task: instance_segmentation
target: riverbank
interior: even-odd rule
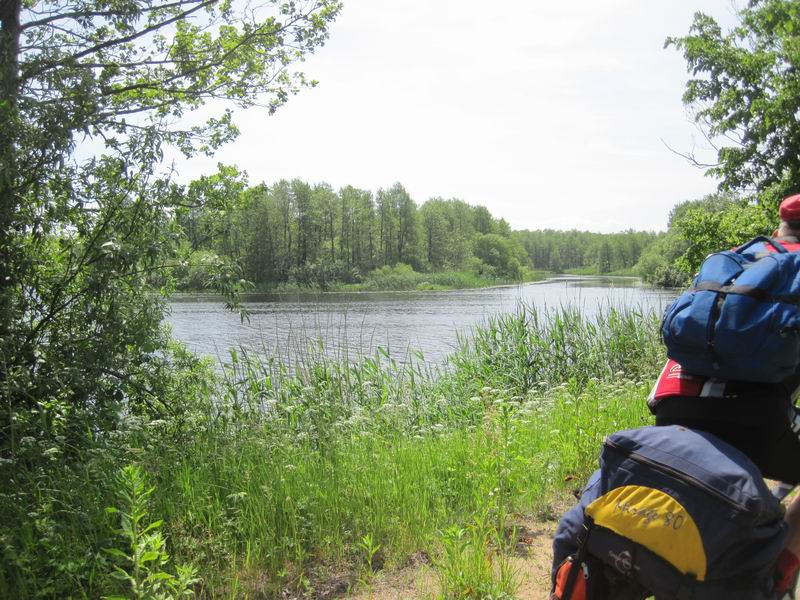
[[[155,418],[132,414],[121,429],[99,437],[84,451],[52,437],[45,464],[2,463],[1,531],[6,559],[0,569],[0,596],[102,596],[167,581],[175,591],[186,588],[208,597],[333,597],[367,589],[379,572],[392,573],[413,561],[426,562],[442,598],[511,597],[521,581],[512,555],[518,542],[510,533],[521,515],[557,515],[569,492],[580,485],[594,465],[601,440],[608,432],[649,422],[644,397],[663,359],[655,316],[609,310],[590,318],[568,308],[550,316],[525,307],[514,313],[492,317],[451,355],[452,370],[433,373],[420,361],[401,364],[380,353],[353,364],[310,355],[291,373],[281,364],[261,362],[247,352],[235,354],[221,377],[188,356],[183,376],[174,382],[186,402]],[[126,515],[138,515],[135,529]]]
[[[614,270],[601,273],[599,268],[596,265],[592,266],[566,269],[564,274],[580,276],[595,276],[618,277],[633,277],[640,278],[635,268],[635,267]]]
[[[307,294],[406,291],[436,291],[481,289],[499,286],[518,285],[545,280],[551,273],[545,271],[525,270],[520,277],[483,276],[470,271],[417,272],[407,265],[399,264],[392,267],[383,267],[370,272],[361,280],[348,282],[333,280],[327,280],[321,283],[302,284],[290,281],[258,286],[248,290],[253,294]],[[208,292],[203,288],[195,289],[182,286],[174,296],[189,295]]]

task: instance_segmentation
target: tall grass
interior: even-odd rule
[[[485,326],[477,328],[461,340],[459,349],[451,358],[457,380],[477,380],[495,383],[522,395],[536,386],[552,386],[571,381],[581,387],[591,380],[611,382],[620,380],[641,381],[652,377],[663,364],[664,353],[658,337],[659,316],[653,312],[604,306],[594,317],[587,317],[580,308],[565,307],[553,312],[537,310],[535,306],[521,306],[517,311],[489,318]]]
[[[394,266],[385,266],[374,270],[367,275],[363,282],[354,284],[339,284],[335,289],[345,291],[422,290],[438,290],[480,288],[501,285],[511,285],[521,283],[520,279],[497,277],[489,277],[481,276],[471,271],[460,271],[418,272],[408,265],[400,263]],[[524,273],[522,281],[536,281],[545,278],[543,273],[529,270]]]
[[[500,547],[509,516],[519,512],[550,513],[553,499],[593,469],[600,441],[611,431],[648,422],[643,396],[662,359],[654,317],[608,309],[591,321],[566,308],[550,316],[522,306],[516,313],[494,318],[465,338],[448,368],[437,372],[418,360],[399,364],[382,352],[354,364],[315,355],[290,368],[277,362],[261,362],[244,351],[234,354],[211,399],[186,398],[191,408],[176,418],[145,422],[133,420],[129,430],[111,435],[95,457],[63,471],[18,467],[0,496],[0,508],[6,516],[0,527],[6,561],[0,569],[0,595],[91,597],[120,592],[110,575],[116,565],[101,548],[114,546],[118,524],[103,510],[118,497],[113,478],[122,464],[137,463],[154,487],[147,506],[152,519],[163,519],[164,538],[176,564],[192,564],[201,578],[195,590],[210,596],[278,596],[288,588],[314,597],[328,578],[355,582],[367,552],[369,569],[401,565],[412,553],[432,556],[446,597],[468,597],[451,574],[460,573],[458,561],[471,566],[472,579],[498,592],[512,593],[513,573],[496,574],[478,559]],[[20,485],[34,485],[37,493],[24,495]]]

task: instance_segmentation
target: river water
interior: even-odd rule
[[[247,295],[245,303],[250,319],[242,322],[238,314],[226,311],[219,296],[184,296],[172,299],[168,320],[177,339],[185,342],[191,350],[227,362],[230,348],[245,347],[265,357],[273,356],[290,364],[314,347],[332,356],[351,359],[361,355],[371,355],[381,348],[399,361],[405,360],[412,351],[432,364],[442,364],[457,346],[459,334],[465,334],[494,314],[513,311],[522,303],[549,311],[562,306],[577,306],[590,316],[607,306],[662,311],[674,296],[674,292],[643,287],[636,278],[594,277],[569,277],[563,276],[532,284],[482,289],[433,292],[387,292],[261,295]]]

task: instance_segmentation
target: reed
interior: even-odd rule
[[[246,350],[235,352],[208,400],[190,399],[180,419],[132,422],[130,429],[107,439],[93,461],[62,471],[30,470],[15,476],[38,491],[13,508],[14,490],[0,495],[0,507],[9,516],[0,527],[5,546],[16,554],[0,568],[0,595],[21,588],[20,597],[63,595],[65,589],[90,597],[120,592],[111,575],[115,566],[100,549],[114,546],[117,524],[103,512],[116,498],[114,476],[124,464],[136,463],[154,487],[148,498],[148,515],[158,521],[175,564],[193,565],[200,578],[194,590],[211,597],[278,596],[287,589],[312,595],[331,577],[354,585],[365,571],[402,565],[412,553],[432,556],[446,598],[466,597],[464,590],[478,584],[498,595],[513,595],[514,573],[488,569],[480,557],[498,552],[497,564],[503,565],[502,539],[512,513],[552,513],[552,502],[592,471],[603,436],[612,431],[649,422],[644,397],[662,359],[654,316],[609,309],[590,320],[567,308],[550,315],[522,306],[513,314],[495,317],[463,339],[460,349],[443,369],[433,369],[412,354],[402,364],[383,351],[350,363],[312,350],[293,365],[261,359]],[[90,548],[77,560],[74,548]]]

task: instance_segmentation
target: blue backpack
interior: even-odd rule
[[[621,431],[606,439],[600,458],[600,469],[592,475],[580,498],[580,502],[562,517],[554,540],[553,589],[551,600],[641,599],[651,595],[664,600],[753,600],[774,598],[775,563],[789,533],[780,503],[770,492],[757,468],[743,453],[709,434],[675,426],[660,426]]]
[[[794,374],[800,362],[800,253],[788,252],[781,244],[767,237],[758,237],[736,249],[712,254],[704,260],[691,288],[680,295],[667,309],[662,321],[661,332],[669,357],[679,363],[685,371],[708,377],[761,382],[779,382]],[[775,252],[767,252],[767,244],[773,247]]]

